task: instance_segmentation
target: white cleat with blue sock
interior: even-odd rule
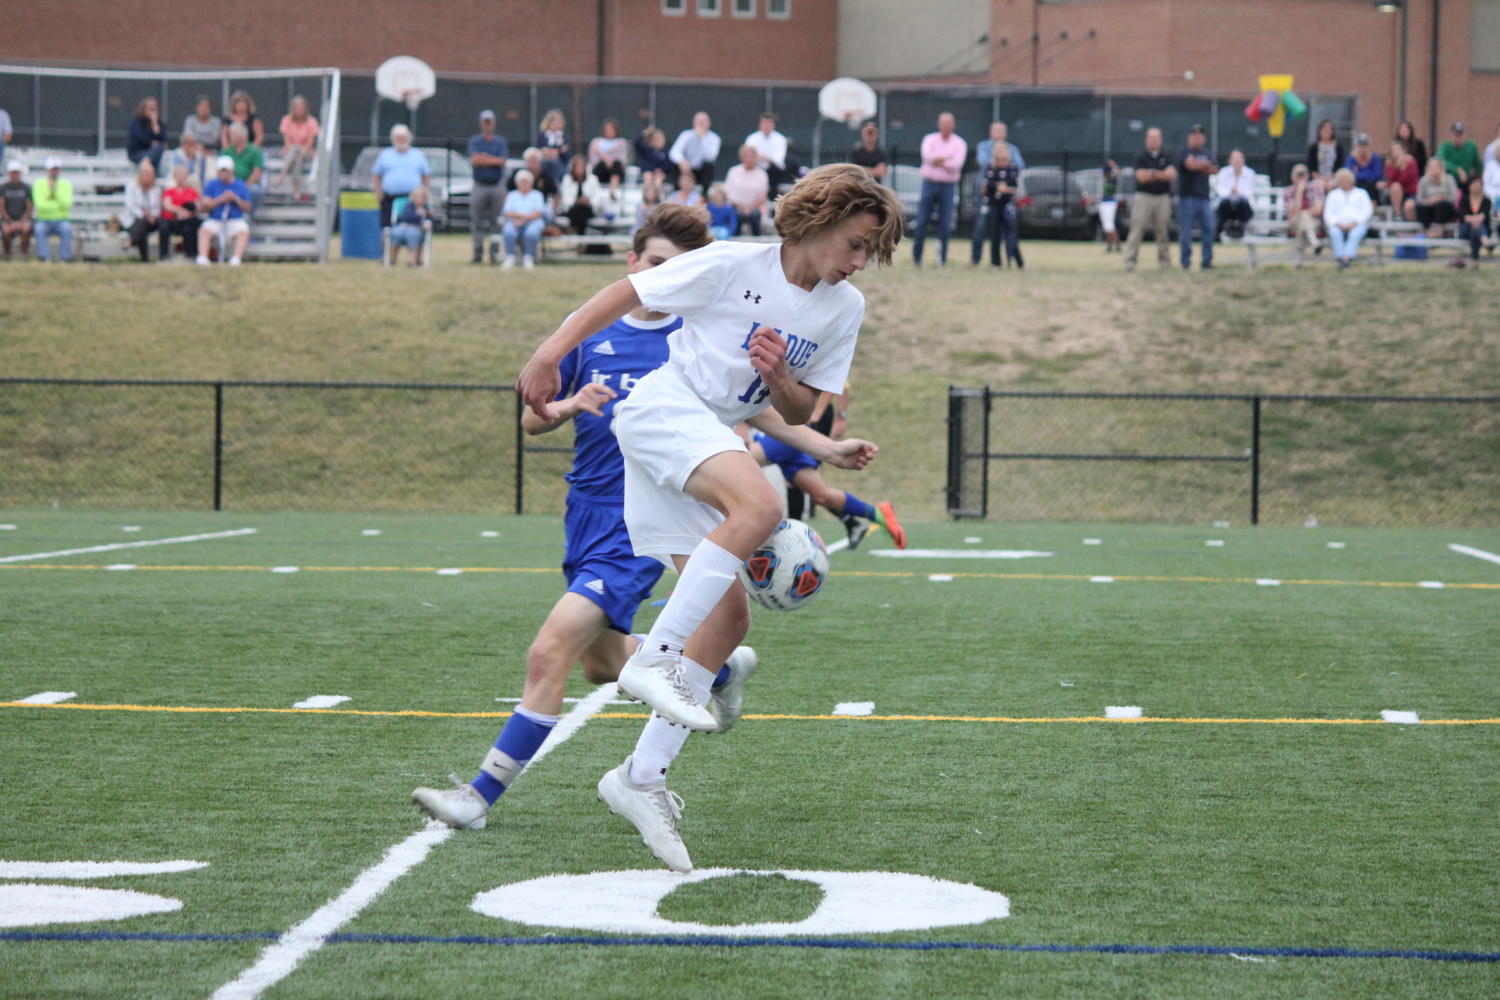
[[[618,680],[618,690],[628,697],[644,703],[667,720],[696,731],[715,731],[719,726],[713,715],[698,702],[685,678],[681,654],[660,648],[649,650],[646,643],[641,643],[621,670]]]
[[[676,826],[676,820],[682,815],[683,801],[678,794],[667,789],[664,780],[638,785],[630,779],[631,758],[627,758],[623,764],[603,776],[597,786],[599,799],[607,805],[611,812],[629,820],[640,833],[644,844],[670,869],[684,874],[693,871],[693,865]]]
[[[456,787],[448,789],[420,787],[413,790],[412,799],[427,814],[451,827],[461,830],[474,830],[485,829],[489,805],[480,793],[470,785],[455,778]]]
[[[730,674],[723,684],[712,689],[708,709],[717,722],[717,733],[727,733],[735,724],[742,714],[743,688],[745,683],[758,666],[758,657],[754,649],[748,646],[738,646],[725,662]]]

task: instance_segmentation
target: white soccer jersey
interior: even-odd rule
[[[846,281],[831,286],[821,281],[811,293],[788,282],[781,265],[781,245],[720,241],[673,258],[656,267],[628,276],[641,302],[651,310],[682,316],[684,325],[669,337],[670,355],[668,364],[724,424],[733,426],[762,411],[769,403],[769,393],[747,357],[749,337],[758,326],[772,326],[788,343],[786,359],[798,381],[821,391],[843,392],[864,311],[863,295]]]

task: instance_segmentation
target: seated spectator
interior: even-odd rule
[[[680,132],[670,147],[668,154],[672,162],[680,168],[687,168],[706,189],[715,179],[716,164],[721,148],[721,137],[711,129],[711,119],[707,112],[699,111],[694,114],[691,127]]]
[[[176,163],[172,169],[171,183],[162,191],[162,219],[160,257],[165,262],[171,258],[173,239],[181,237],[184,254],[190,256],[196,252],[198,228],[197,207],[203,196],[183,163]]]
[[[1416,136],[1414,125],[1409,121],[1404,120],[1399,124],[1393,140],[1401,143],[1404,149],[1415,161],[1418,177],[1425,171],[1425,166],[1429,157],[1427,148],[1423,140]],[[1414,195],[1415,187],[1407,189],[1406,195],[1409,199]]]
[[[797,179],[788,175],[786,162],[788,149],[788,139],[776,129],[778,119],[774,112],[767,111],[760,115],[757,130],[749,134],[744,141],[744,145],[750,146],[757,154],[757,165],[767,173],[772,201],[778,195],[780,185],[785,181]]]
[[[753,146],[746,144],[739,151],[740,162],[729,169],[723,182],[726,195],[738,218],[735,235],[739,234],[746,226],[754,236],[761,236],[764,210],[768,202],[770,187],[768,173],[758,165],[758,154]],[[686,181],[683,189],[692,192],[691,181]]]
[[[194,113],[185,118],[181,130],[182,134],[191,134],[202,148],[212,154],[216,153],[221,144],[223,124],[220,118],[212,113],[212,104],[209,96],[201,95],[196,98]]]
[[[408,196],[419,187],[429,187],[431,170],[425,155],[411,145],[412,136],[408,126],[397,124],[389,132],[392,145],[382,150],[378,156],[372,170],[372,190],[380,201],[380,220],[382,228],[388,228],[392,223],[391,210],[395,199]]]
[[[11,259],[13,239],[19,237],[21,254],[23,258],[29,255],[32,230],[33,203],[30,186],[23,181],[24,166],[23,162],[12,160],[7,165],[6,181],[0,187],[0,238],[3,242],[4,259]]]
[[[991,146],[991,162],[984,174],[980,193],[986,205],[984,216],[987,224],[987,237],[990,241],[990,262],[993,267],[1001,267],[1001,244],[1003,239],[1007,261],[1020,269],[1025,267],[1018,243],[1019,222],[1015,197],[1019,187],[1020,168],[1014,161],[1010,145],[1002,139]],[[973,254],[971,264],[979,265],[978,254]]]
[[[72,229],[70,219],[73,196],[72,182],[60,177],[61,162],[57,156],[50,156],[45,160],[46,177],[34,185],[32,189],[35,222],[33,229],[36,239],[39,258],[43,261],[49,260],[50,237],[55,234],[59,239],[59,259],[64,262],[70,261],[72,252]]]
[[[292,98],[289,111],[282,119],[279,128],[284,144],[282,152],[282,168],[276,180],[278,184],[290,175],[292,196],[298,200],[307,200],[300,190],[303,176],[314,158],[319,127],[317,119],[310,115],[308,102],[304,96],[299,95]]]
[[[662,185],[652,177],[642,183],[641,199],[637,206],[635,222],[631,230],[632,236],[642,226],[655,209],[663,203]]]
[[[128,129],[126,150],[130,162],[138,164],[144,159],[149,160],[154,168],[159,168],[161,159],[166,147],[166,135],[161,124],[159,103],[155,97],[146,97],[140,101]]]
[[[1384,179],[1384,163],[1381,157],[1373,152],[1372,142],[1368,134],[1360,133],[1356,138],[1354,151],[1345,162],[1344,166],[1353,172],[1356,185],[1366,192],[1373,204],[1379,196],[1378,183]]]
[[[231,94],[227,116],[223,124],[220,140],[221,148],[230,145],[229,129],[232,124],[237,123],[245,125],[248,141],[258,147],[264,147],[264,127],[256,112],[256,105],[250,94],[242,89]]]
[[[184,167],[192,184],[201,191],[208,178],[208,157],[203,146],[199,142],[194,132],[184,131],[180,137],[180,146],[172,150],[164,157],[165,173],[170,177],[178,166]]]
[[[1451,127],[1451,138],[1440,145],[1437,156],[1443,163],[1446,170],[1461,189],[1466,189],[1469,181],[1472,177],[1482,175],[1482,164],[1477,144],[1465,137],[1465,124],[1461,121],[1456,121]]]
[[[0,107],[0,159],[3,159],[6,144],[11,142],[13,138],[13,123],[9,114],[3,107]]]
[[[1458,204],[1458,237],[1469,241],[1471,252],[1471,266],[1477,267],[1481,247],[1489,247],[1492,253],[1494,248],[1491,225],[1492,201],[1484,194],[1482,178],[1477,176],[1470,179],[1467,191]]]
[[[1227,231],[1231,238],[1243,237],[1246,226],[1253,217],[1253,203],[1256,172],[1246,165],[1244,153],[1235,148],[1230,154],[1228,165],[1214,177],[1219,199],[1216,209],[1216,234],[1221,236]]]
[[[1320,181],[1326,190],[1332,185],[1334,172],[1346,161],[1345,149],[1337,139],[1335,127],[1331,120],[1326,119],[1318,124],[1316,139],[1309,147],[1306,161],[1312,176]]]
[[[432,221],[427,202],[427,188],[419,186],[413,189],[397,213],[389,235],[390,263],[393,267],[398,263],[400,250],[404,245],[409,251],[409,265],[415,267],[421,265],[422,248],[427,234],[432,229]]]
[[[1383,179],[1378,186],[1382,203],[1389,204],[1394,218],[1415,221],[1415,196],[1420,176],[1416,158],[1408,153],[1402,142],[1396,140],[1391,145]]]
[[[668,172],[673,170],[664,132],[654,126],[647,126],[635,141],[636,162],[640,170],[642,183],[649,177],[659,185],[665,184]]]
[[[533,187],[540,192],[548,204],[550,213],[555,215],[560,188],[556,181],[542,169],[543,159],[542,152],[535,147],[528,147],[522,154],[524,168],[533,174]],[[507,181],[506,188],[507,192],[518,190],[514,171]]]
[[[248,191],[251,204],[250,213],[253,214],[265,192],[266,182],[264,167],[264,155],[260,146],[248,142],[248,129],[243,123],[235,122],[228,127],[228,143],[222,150],[219,161],[227,157],[233,161],[235,177],[243,183]]]
[[[222,238],[229,266],[240,266],[250,236],[247,216],[251,209],[250,191],[245,182],[235,175],[235,159],[228,155],[220,155],[216,161],[216,176],[207,182],[200,207],[208,216],[199,226],[196,264],[207,267],[210,263],[209,251],[214,240]],[[233,249],[228,247],[233,240]]]
[[[738,232],[739,224],[739,217],[735,208],[729,203],[724,184],[716,181],[709,189],[707,207],[710,221],[709,231],[715,240],[730,238]]]
[[[676,190],[665,200],[669,202],[692,207],[700,206],[704,201],[696,186],[696,177],[692,169],[683,166],[680,171]]]
[[[866,169],[878,180],[884,180],[888,169],[886,152],[879,144],[879,131],[875,122],[867,122],[862,126],[860,141],[852,148],[848,161]]]
[[[534,143],[541,153],[543,171],[555,184],[561,181],[572,155],[572,150],[566,129],[566,119],[559,109],[551,109],[544,115]]]
[[[162,189],[157,183],[156,171],[148,159],[142,159],[135,181],[126,187],[124,209],[119,218],[125,249],[134,246],[138,250],[140,261],[144,263],[148,261],[148,235],[153,232],[163,234],[162,217]],[[165,235],[159,235],[160,242],[165,242]]]
[[[535,178],[529,169],[521,169],[514,174],[516,188],[507,195],[502,212],[504,223],[502,231],[506,254],[502,269],[512,269],[516,266],[518,242],[522,251],[522,266],[528,270],[534,267],[536,254],[548,214],[546,198],[534,185]]]
[[[1299,267],[1304,253],[1309,250],[1316,252],[1320,249],[1318,235],[1324,208],[1324,190],[1320,178],[1313,176],[1306,163],[1298,163],[1292,168],[1292,184],[1284,190],[1283,204],[1288,222],[1288,235],[1296,240]]]
[[[1486,163],[1482,179],[1483,188],[1486,196],[1490,198],[1493,204],[1500,208],[1500,159],[1493,159]]]
[[[618,123],[612,118],[605,118],[602,124],[601,135],[590,142],[588,149],[588,165],[601,184],[607,184],[611,193],[615,195],[624,181],[630,145],[620,134]]]
[[[1429,237],[1441,236],[1443,227],[1454,222],[1457,214],[1458,187],[1453,178],[1445,169],[1445,163],[1441,156],[1430,158],[1427,170],[1419,182],[1417,189],[1415,213],[1417,222],[1422,225]]]
[[[1336,187],[1325,196],[1323,218],[1333,251],[1341,270],[1347,269],[1357,254],[1359,245],[1366,232],[1373,213],[1373,204],[1367,192],[1355,185],[1354,171],[1344,167],[1335,173]]]
[[[589,171],[586,157],[576,154],[570,162],[568,174],[562,180],[558,204],[558,215],[567,217],[574,232],[581,235],[587,231],[588,225],[601,201],[601,188],[599,179]]]

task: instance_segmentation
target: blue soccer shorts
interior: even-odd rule
[[[656,558],[635,556],[624,521],[623,504],[595,503],[569,498],[565,520],[566,547],[563,568],[569,592],[578,594],[597,604],[608,617],[611,628],[630,635],[634,617],[640,604],[649,597],[666,566]]]
[[[820,465],[819,461],[808,454],[783,443],[761,432],[755,432],[754,441],[761,446],[768,460],[779,467],[787,483],[793,483],[797,472],[803,469],[815,469]]]

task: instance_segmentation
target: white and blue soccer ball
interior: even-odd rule
[[[766,608],[782,611],[795,610],[805,605],[822,590],[829,571],[829,559],[825,544],[812,528],[800,520],[788,519],[782,521],[763,544],[756,548],[742,564],[738,572],[739,580],[753,601]]]

